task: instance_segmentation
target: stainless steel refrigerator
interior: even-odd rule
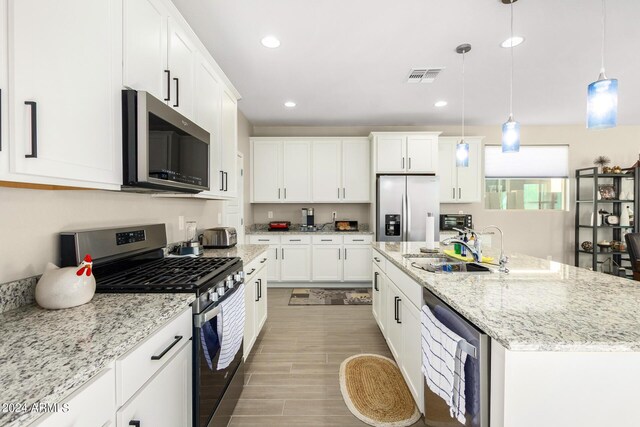
[[[376,220],[377,240],[385,242],[416,241],[426,241],[426,223],[427,213],[432,213],[435,220],[435,241],[439,241],[439,178],[434,176],[414,175],[378,175],[377,180],[377,215]]]

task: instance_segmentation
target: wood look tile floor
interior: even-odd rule
[[[344,402],[339,388],[339,368],[342,361],[352,355],[362,353],[380,354],[393,358],[373,317],[371,306],[288,306],[291,289],[273,288],[268,290],[268,319],[246,363],[246,383],[240,400],[233,414],[229,426],[296,426],[303,427],[342,426],[367,426],[350,413]],[[422,420],[414,426],[423,426]]]

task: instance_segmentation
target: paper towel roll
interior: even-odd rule
[[[426,238],[425,236],[426,244],[426,249],[436,249],[435,242],[435,219],[432,213],[427,213],[426,222]]]

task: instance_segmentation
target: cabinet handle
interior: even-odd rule
[[[353,242],[364,242],[364,239],[353,239]]]
[[[259,301],[262,297],[262,279],[258,279],[259,285],[259,289],[258,287],[259,293]]]
[[[290,242],[301,242],[301,239],[289,239]]]
[[[456,187],[452,188],[453,193],[452,194],[452,199],[455,199],[456,197],[456,193],[455,188]]]
[[[260,299],[259,282],[257,281],[255,281],[256,289],[256,297],[254,302],[258,302]]]
[[[344,259],[347,260],[347,248],[345,248],[344,251]]]
[[[331,239],[321,239],[322,242],[330,242],[333,240]]]
[[[374,287],[375,291],[379,291],[378,284],[378,278],[379,274],[378,272],[374,272]]]
[[[37,158],[37,103],[33,101],[25,101],[25,105],[30,106],[31,110],[31,154],[26,154],[24,158]]]
[[[409,156],[408,161],[408,168],[410,171],[412,167],[411,164],[411,159]]]
[[[342,249],[338,248],[338,259],[341,260],[341,250]]]
[[[284,198],[286,201],[287,197],[287,190],[285,186],[284,191]]]
[[[340,188],[338,188],[337,191],[338,199],[340,199]]]
[[[281,190],[282,189],[278,188],[278,199],[282,198],[281,197]]]
[[[221,178],[221,183],[220,181],[221,188],[220,186],[220,191],[224,191],[224,171],[221,170],[220,172]]]
[[[284,248],[281,249],[282,253],[282,257],[281,257],[283,261],[285,259],[285,255]]]
[[[398,301],[399,297],[395,296],[394,299],[394,321],[395,319],[397,323],[398,321]]]
[[[170,101],[171,95],[171,83],[170,70],[164,70],[165,74],[166,72],[167,80],[167,97],[163,99],[165,100],[163,101]]]
[[[405,159],[406,158],[402,157],[402,164],[401,169],[404,169],[405,167]]]
[[[255,272],[255,268],[254,269],[253,267],[251,271],[247,273],[247,277],[248,276],[254,273]]]
[[[138,420],[131,420],[128,425],[131,426],[137,427],[141,427],[141,422]]]
[[[400,324],[402,323],[400,319],[399,307],[399,303],[403,300],[400,299],[402,298],[396,297],[397,298],[396,303],[396,310],[397,316],[396,320],[398,324]]]
[[[463,198],[461,196],[461,187],[459,187],[458,190],[458,197],[459,199]]]
[[[159,360],[169,351],[184,337],[181,336],[175,336],[173,342],[158,355],[151,356],[151,360]]]
[[[265,258],[261,261],[260,262],[261,264],[265,263],[267,260],[267,258]]]
[[[228,191],[228,172],[223,172],[224,180],[224,191]]]
[[[374,260],[379,263],[380,261],[380,259],[376,257],[374,257]]]
[[[275,260],[278,260],[278,252],[276,247],[275,254]]]
[[[343,199],[346,199],[346,188],[343,188]]]
[[[265,242],[269,242],[269,239],[258,239],[258,241]]]
[[[173,78],[176,84],[176,101],[173,107],[179,107],[179,79],[177,78]]]

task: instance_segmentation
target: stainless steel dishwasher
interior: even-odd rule
[[[466,340],[472,348],[471,353],[467,358],[464,369],[465,375],[465,415],[466,423],[462,424],[455,418],[451,417],[448,404],[445,400],[431,391],[428,386],[425,379],[424,389],[425,401],[425,425],[432,427],[489,427],[490,337],[478,329],[429,291],[424,288],[423,293],[423,303],[444,326]]]

